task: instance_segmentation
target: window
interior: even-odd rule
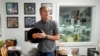
[[[59,11],[58,9],[59,12],[58,13],[57,12],[58,16],[59,21],[58,19],[59,24],[60,36],[60,42],[66,42],[68,43],[75,42],[73,43],[78,42],[91,42],[91,38],[92,24],[92,20],[93,16],[92,18],[93,10],[93,6],[70,6],[62,4],[63,5],[59,4],[58,7]]]

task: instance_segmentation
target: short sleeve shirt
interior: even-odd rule
[[[49,20],[44,23],[41,21],[37,22],[35,25],[35,27],[40,29],[44,31],[47,35],[54,35],[58,33],[59,33],[58,28],[58,27],[55,21],[51,20]],[[39,43],[38,47],[39,51],[44,52],[53,52],[54,51],[56,47],[55,42],[56,41],[48,39],[44,39]]]

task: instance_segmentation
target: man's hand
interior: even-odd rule
[[[40,38],[46,38],[46,34],[42,31],[42,33],[37,33],[37,37]]]
[[[32,34],[32,38],[36,39],[37,37],[37,33],[33,33],[35,34]]]

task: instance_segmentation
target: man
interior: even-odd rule
[[[56,47],[55,42],[55,40],[59,40],[60,37],[59,32],[57,26],[57,24],[55,23],[56,22],[48,18],[51,17],[49,15],[50,11],[48,7],[44,6],[43,5],[40,9],[40,12],[41,20],[36,23],[35,22],[35,27],[41,29],[42,31],[42,33],[37,33],[37,37],[39,38],[43,38],[43,39],[40,43],[39,41],[38,49],[39,51],[38,56],[55,56],[54,52]]]

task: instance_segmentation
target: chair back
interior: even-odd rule
[[[1,56],[9,56],[7,54],[7,50],[6,45],[3,45],[1,48]]]

